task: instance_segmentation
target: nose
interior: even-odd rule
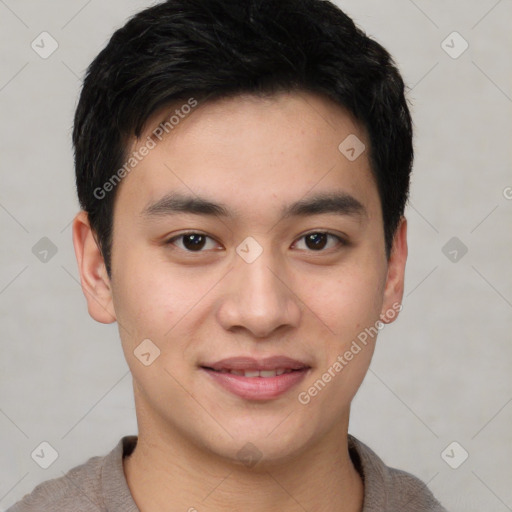
[[[259,338],[268,338],[275,330],[298,326],[301,318],[300,300],[294,293],[286,273],[283,262],[271,255],[271,250],[265,251],[256,260],[249,263],[237,255],[232,271],[226,276],[225,287],[220,306],[217,311],[218,319],[223,328],[230,331],[243,330],[249,331],[252,336]]]

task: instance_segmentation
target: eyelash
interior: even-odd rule
[[[315,234],[321,234],[326,235],[335,239],[338,243],[338,249],[342,246],[348,245],[348,242],[342,237],[331,232],[325,231],[311,231],[300,236],[297,240],[301,240],[310,235]],[[212,237],[203,233],[195,231],[190,231],[174,236],[166,241],[164,245],[173,245],[175,241],[186,236],[191,235],[198,235],[203,236],[209,239],[214,240]],[[207,251],[202,249],[197,251],[192,251],[185,248],[179,248],[179,249],[192,254],[196,253],[198,254]],[[316,251],[308,248],[306,252],[317,253],[327,252],[329,249],[325,249],[321,249]],[[337,249],[335,247],[330,249]]]

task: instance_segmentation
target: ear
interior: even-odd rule
[[[107,273],[103,257],[95,238],[94,233],[90,225],[87,212],[82,210],[74,217],[72,228],[74,248],[80,275],[82,289],[87,301],[89,315],[97,321],[106,324],[115,322],[116,318],[112,298],[112,292],[110,280]]]
[[[382,309],[380,318],[383,323],[390,323],[395,320],[402,308],[401,304],[404,290],[404,281],[405,267],[408,253],[407,240],[407,220],[402,216],[395,233],[388,263],[388,268]]]

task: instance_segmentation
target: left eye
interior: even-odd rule
[[[307,249],[310,249],[314,251],[320,251],[326,248],[330,248],[335,247],[338,245],[343,244],[343,239],[333,234],[325,232],[314,232],[302,236],[299,240],[304,240]],[[329,239],[331,240],[331,244],[329,246]]]

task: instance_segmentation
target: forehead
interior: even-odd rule
[[[118,200],[120,208],[140,213],[150,203],[173,191],[212,198],[230,206],[241,215],[254,215],[261,219],[269,216],[273,205],[280,211],[283,205],[312,194],[340,191],[354,196],[370,210],[379,204],[376,188],[370,168],[368,152],[369,145],[364,128],[339,105],[321,96],[304,92],[282,93],[266,98],[245,95],[198,104],[191,108],[182,108],[195,102],[185,101],[157,113],[150,118],[139,140],[133,140],[128,152],[128,156],[146,146],[152,146],[123,180]],[[358,153],[347,153],[347,144]]]

